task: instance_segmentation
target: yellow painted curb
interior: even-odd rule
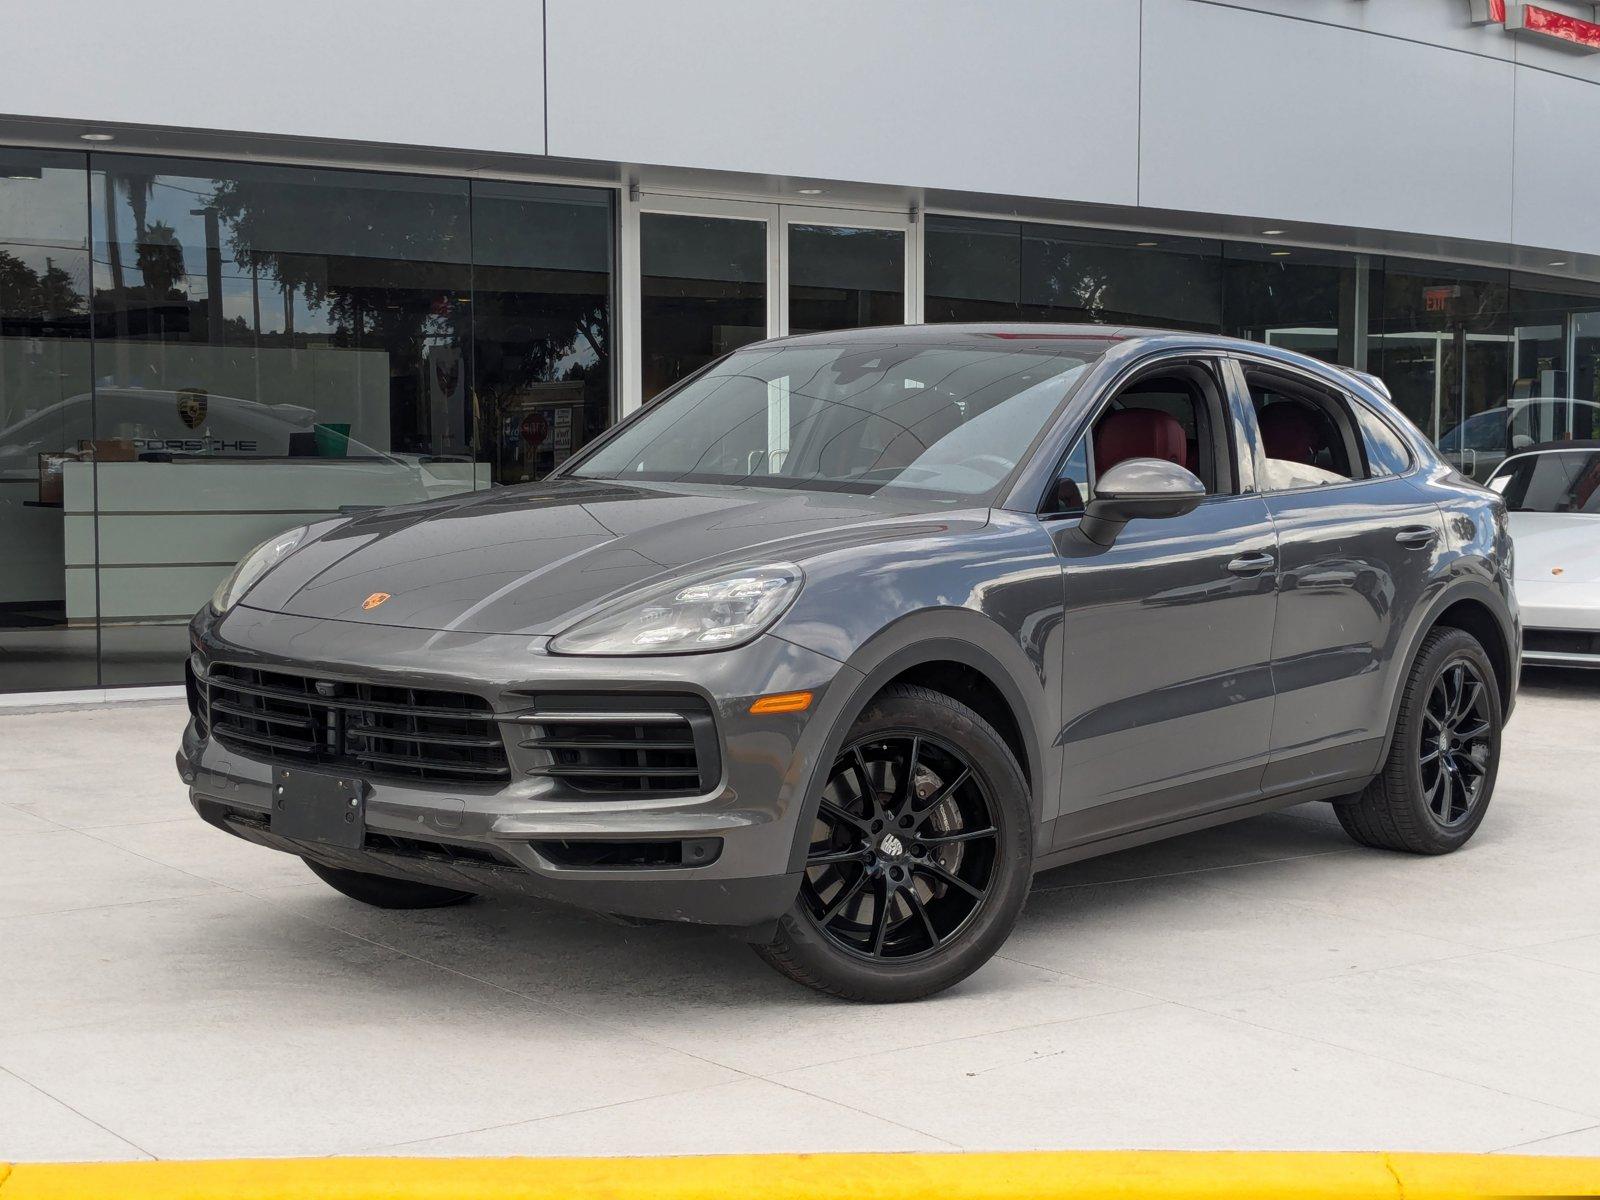
[[[393,1200],[688,1200],[706,1197],[736,1197],[740,1200],[903,1200],[1032,1200],[1147,1197],[1243,1200],[1258,1197],[1405,1196],[1600,1196],[1600,1159],[1358,1153],[1034,1152],[1030,1153],[775,1155],[652,1158],[476,1159],[353,1158],[54,1164],[0,1164],[0,1200]]]

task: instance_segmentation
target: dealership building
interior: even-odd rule
[[[467,0],[447,8],[414,0],[31,4],[12,15],[0,63],[0,699],[32,704],[52,693],[142,695],[181,681],[188,619],[244,550],[281,529],[342,512],[536,480],[673,381],[741,343],[790,332],[908,322],[1047,320],[1159,326],[1239,334],[1380,374],[1408,416],[1468,469],[1501,438],[1516,400],[1547,397],[1527,437],[1589,436],[1600,393],[1600,32],[1594,4],[1484,0],[806,0]]]

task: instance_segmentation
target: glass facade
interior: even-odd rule
[[[617,387],[616,189],[100,153],[0,148],[0,542],[8,569],[0,579],[0,693],[179,681],[186,621],[245,550],[285,528],[340,513],[539,479],[615,419]],[[1600,436],[1600,284],[1347,251],[932,214],[913,229],[864,228],[821,208],[783,224],[781,256],[766,219],[644,211],[639,218],[639,394],[643,400],[728,351],[767,335],[777,297],[794,332],[898,323],[907,311],[907,256],[919,254],[926,321],[1075,321],[1216,331],[1277,345],[1382,375],[1401,409],[1464,470],[1483,480],[1512,450],[1543,441]],[[762,412],[787,413],[788,393],[768,387]]]
[[[357,509],[416,501],[541,477],[612,420],[613,192],[604,190],[177,159],[4,151],[0,168],[0,534],[22,568],[9,573],[0,607],[0,691],[175,682],[181,678],[186,623],[230,566],[255,543],[291,526]]]
[[[1268,243],[1235,242],[947,216],[929,216],[924,237],[927,321],[1039,320],[1096,322],[1213,331],[1279,345],[1331,362],[1371,371],[1385,379],[1398,405],[1463,470],[1482,481],[1510,451],[1542,441],[1600,436],[1600,285],[1484,268]]]

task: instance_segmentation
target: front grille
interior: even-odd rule
[[[537,708],[515,718],[528,732],[518,743],[518,750],[534,752],[527,774],[552,777],[574,792],[645,795],[705,793],[715,785],[720,769],[712,720],[706,704],[693,697],[604,697],[541,697]]]
[[[268,760],[346,769],[362,775],[427,782],[493,784],[509,781],[510,771],[494,712],[484,698],[464,693],[330,680],[287,672],[232,665],[214,665],[199,690],[200,716],[218,742]]]

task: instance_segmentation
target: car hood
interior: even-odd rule
[[[703,485],[641,484],[573,479],[466,495],[448,500],[375,512],[344,523],[296,551],[268,573],[242,600],[247,607],[310,617],[433,630],[532,635],[553,634],[594,603],[692,568],[800,559],[820,550],[924,532],[945,508],[932,502],[828,492]],[[381,592],[388,598],[365,608]]]
[[[1512,512],[1508,516],[1515,549],[1515,578],[1531,582],[1561,581],[1579,583],[1600,583],[1600,515],[1575,513]]]

